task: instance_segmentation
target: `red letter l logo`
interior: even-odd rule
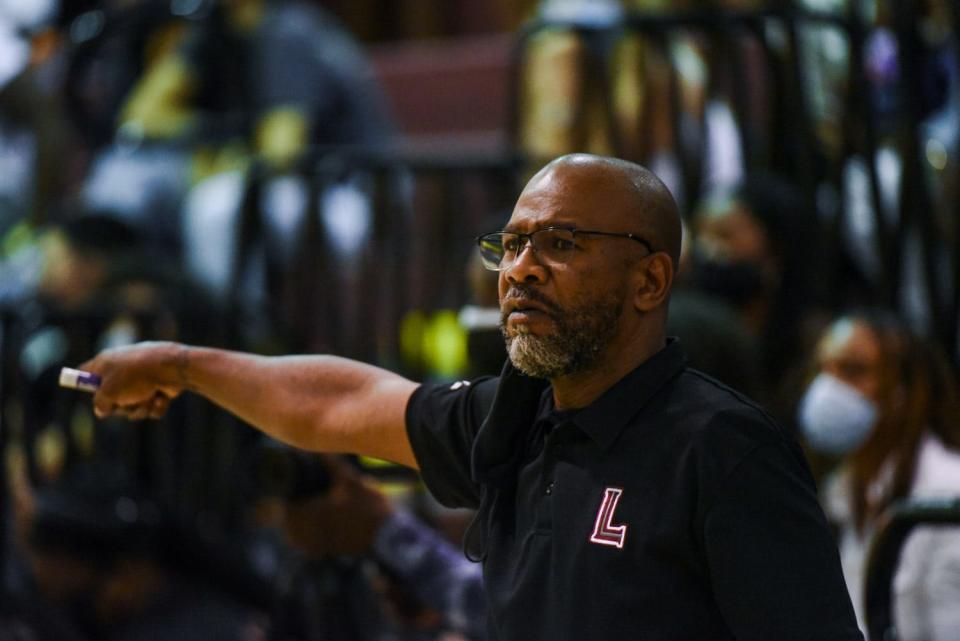
[[[604,493],[603,500],[598,513],[593,531],[589,540],[594,543],[622,548],[624,544],[627,527],[626,524],[614,525],[613,520],[615,511],[623,491],[619,488],[606,488]]]

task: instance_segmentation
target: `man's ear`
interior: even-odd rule
[[[643,312],[651,311],[664,305],[670,292],[674,275],[674,268],[672,260],[666,252],[657,252],[641,260],[635,267],[634,305],[637,310]]]

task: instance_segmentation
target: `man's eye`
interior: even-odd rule
[[[563,251],[567,251],[573,249],[575,245],[574,241],[572,239],[561,237],[554,237],[551,242],[551,247],[556,250]]]
[[[504,250],[508,252],[514,252],[517,250],[519,243],[519,239],[515,237],[508,237],[503,239],[502,244]]]

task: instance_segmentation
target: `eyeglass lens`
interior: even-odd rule
[[[568,259],[575,245],[574,231],[560,228],[548,228],[536,231],[531,234],[523,234],[508,232],[500,232],[484,235],[479,242],[481,255],[485,268],[496,270],[502,270],[512,265],[527,243],[531,243],[538,259],[554,263],[561,263]]]

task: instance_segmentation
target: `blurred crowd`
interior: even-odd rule
[[[303,0],[0,0],[0,510],[0,641],[62,639],[483,639],[479,570],[456,549],[471,515],[445,511],[424,493],[415,476],[378,461],[308,456],[265,442],[200,401],[182,400],[166,420],[131,431],[109,422],[95,425],[86,397],[55,388],[59,367],[85,360],[101,348],[145,340],[173,339],[269,353],[324,350],[376,361],[413,377],[452,380],[497,374],[504,360],[495,278],[469,253],[472,235],[499,229],[524,177],[556,155],[582,150],[637,160],[659,173],[681,206],[685,224],[684,252],[671,305],[670,332],[679,336],[693,365],[760,402],[804,444],[837,536],[847,582],[863,626],[868,626],[865,596],[870,543],[904,501],[960,497],[960,200],[957,193],[960,109],[959,9],[949,2],[569,0],[526,2],[528,23],[518,33],[510,147],[501,160],[460,158],[450,166],[405,157],[390,107],[364,48],[324,2]],[[906,541],[892,586],[895,639],[955,640],[959,632],[960,528],[921,527]]]

